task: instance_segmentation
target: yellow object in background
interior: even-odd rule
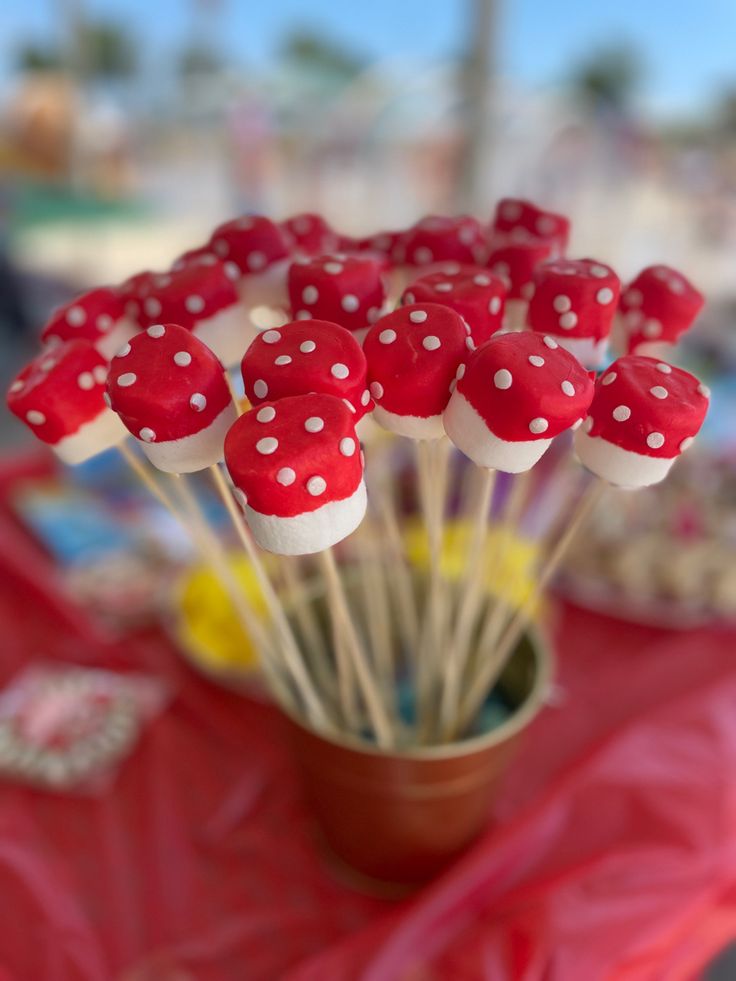
[[[214,573],[208,567],[196,566],[187,573],[178,590],[176,616],[178,637],[190,657],[201,664],[204,669],[213,672],[253,674],[258,669],[258,658],[255,646],[238,619],[229,596]],[[246,557],[232,556],[230,562],[234,577],[254,610],[262,619],[266,620],[266,605],[253,570]]]
[[[537,542],[522,537],[511,527],[501,524],[493,524],[489,527],[485,545],[482,576],[488,592],[501,597],[513,608],[521,606],[532,593],[539,554],[539,546]],[[471,545],[472,523],[458,520],[445,524],[441,560],[441,571],[450,582],[460,581]],[[416,520],[410,523],[405,534],[408,558],[417,568],[426,569],[429,563],[429,541],[424,524]]]

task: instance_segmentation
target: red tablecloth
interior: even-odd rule
[[[41,657],[154,672],[170,681],[176,697],[124,766],[111,791],[100,799],[75,799],[0,785],[0,979],[44,981],[123,978],[148,981],[286,979],[293,981],[468,979],[543,981],[673,981],[695,977],[708,959],[736,934],[736,635],[724,632],[671,633],[636,627],[563,606],[558,622],[559,690],[526,737],[487,834],[455,868],[410,901],[394,904],[358,895],[332,878],[315,846],[275,711],[214,688],[182,664],[159,635],[144,636],[122,646],[104,647],[80,634],[66,608],[49,609],[33,577],[20,575],[16,556],[0,560],[0,683],[29,659]]]

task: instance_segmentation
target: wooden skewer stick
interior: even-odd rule
[[[377,535],[377,530],[372,519],[367,517],[358,541],[359,552],[360,589],[363,611],[363,617],[370,646],[373,664],[379,678],[384,698],[393,700],[394,688],[394,639],[391,627],[388,597],[386,591],[386,581],[381,571],[380,562],[380,555],[374,545]]]
[[[282,646],[282,651],[285,662],[302,698],[309,715],[321,726],[328,726],[327,715],[307,670],[282,605],[275,592],[258,553],[219,466],[215,464],[209,468],[215,486],[223,502],[240,541],[251,563],[271,616],[279,634]]]
[[[243,413],[242,405],[235,389],[234,383],[229,371],[226,369],[224,373],[225,380],[228,387],[235,410],[238,417],[242,415]]]
[[[389,717],[382,701],[379,689],[369,667],[363,648],[355,631],[343,586],[335,561],[333,550],[329,548],[318,553],[322,566],[332,615],[336,623],[343,631],[365,706],[376,736],[377,743],[383,747],[390,747],[393,742],[393,734]]]
[[[413,578],[398,523],[393,493],[391,488],[387,488],[378,498],[380,515],[388,546],[385,556],[387,577],[392,584],[392,597],[396,609],[398,631],[409,659],[416,658],[419,635],[419,619]]]
[[[482,661],[482,668],[473,682],[461,707],[456,732],[461,732],[481,706],[491,686],[502,672],[507,659],[516,647],[521,636],[529,621],[538,601],[560,564],[576,535],[606,491],[608,485],[602,479],[594,479],[584,491],[563,533],[549,555],[535,584],[533,592],[519,608],[504,632],[491,656]]]

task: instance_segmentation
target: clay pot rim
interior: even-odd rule
[[[523,636],[529,641],[534,658],[535,675],[528,695],[505,722],[485,733],[456,742],[425,746],[390,748],[383,748],[348,734],[336,734],[311,727],[304,720],[283,705],[279,705],[280,711],[298,728],[310,735],[338,747],[368,756],[416,761],[428,761],[468,756],[482,752],[493,746],[507,741],[528,726],[544,705],[553,675],[554,658],[550,645],[543,640],[539,628],[530,625]]]

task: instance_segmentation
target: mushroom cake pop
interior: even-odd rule
[[[126,315],[131,322],[138,326],[145,326],[140,322],[143,315],[142,303],[153,288],[156,280],[162,274],[148,270],[144,270],[130,276],[122,283],[114,288],[116,292],[124,301]]]
[[[552,336],[589,368],[597,368],[605,356],[608,336],[611,329],[620,291],[620,279],[609,266],[592,259],[560,259],[538,265],[534,276],[534,292],[527,309],[527,322],[532,330]]]
[[[404,250],[403,260],[406,265],[415,267],[424,268],[428,271],[438,263],[456,262],[462,264],[479,264],[485,261],[487,254],[487,246],[484,232],[480,224],[475,218],[466,215],[450,217],[430,215],[424,218],[403,234],[401,241]]]
[[[619,302],[619,310],[628,339],[628,352],[643,355],[665,353],[690,327],[704,306],[705,298],[680,272],[668,266],[656,265],[643,269],[623,292]]]
[[[261,305],[279,307],[286,306],[286,273],[289,262],[290,243],[284,229],[266,217],[257,215],[248,215],[219,225],[212,234],[210,241],[211,250],[222,260],[233,262],[240,272],[242,278],[239,287],[245,303],[249,308]]]
[[[366,509],[366,490],[364,485],[362,456],[354,425],[354,417],[341,399],[321,393],[290,397],[263,404],[240,417],[227,435],[225,442],[225,461],[248,524],[257,543],[266,550],[285,555],[309,554],[329,548],[352,533],[362,520]]]
[[[551,243],[537,239],[529,239],[528,241],[508,245],[492,250],[487,265],[490,271],[504,282],[507,290],[505,326],[514,330],[520,330],[525,326],[528,303],[534,292],[534,275],[538,266],[549,259],[552,253]]]
[[[350,332],[336,324],[321,320],[293,321],[281,327],[265,331],[257,336],[246,352],[241,365],[245,394],[254,406],[264,401],[317,392],[332,395],[343,400],[356,421],[372,409],[372,401],[367,387],[366,359],[362,349]]]
[[[593,383],[589,375],[575,358],[552,338],[529,332],[514,332],[496,335],[468,358],[467,364],[459,368],[457,384],[445,412],[445,427],[450,440],[479,467],[517,473],[530,469],[551,445],[552,439],[584,417],[593,395]]]
[[[222,459],[224,436],[236,416],[221,364],[210,348],[180,324],[153,324],[132,339],[111,362],[107,385],[110,404],[151,462],[162,471],[176,473],[194,472],[210,466]]]
[[[280,224],[294,253],[309,256],[314,256],[333,252],[340,249],[340,237],[329,225],[321,215],[313,213],[301,213],[287,219]]]
[[[506,289],[502,280],[487,270],[474,266],[462,266],[455,270],[431,273],[416,280],[403,293],[401,302],[407,304],[419,302],[433,302],[448,306],[460,315],[469,326],[474,343],[478,346],[487,340],[503,326]]]
[[[178,324],[188,329],[199,339],[210,347],[217,357],[228,367],[237,363],[255,331],[249,325],[242,308],[237,290],[224,264],[214,258],[212,263],[190,263],[176,271],[158,276],[148,294],[142,301],[141,323],[144,327],[162,322]]]
[[[339,256],[325,255],[306,261],[296,261],[289,268],[287,283],[293,318],[298,320],[314,318],[335,322],[352,332],[361,343],[369,327],[382,315],[386,292],[379,262],[367,256]]]
[[[630,355],[617,359],[598,379],[587,419],[575,436],[575,450],[582,464],[598,476],[615,485],[627,488],[638,488],[657,483],[665,478],[676,458],[689,447],[702,426],[709,404],[710,391],[690,373],[659,360],[644,356]]]
[[[88,340],[80,339],[61,342],[42,352],[23,369],[10,386],[7,396],[8,407],[42,441],[48,444],[61,460],[69,464],[79,464],[123,441],[127,434],[119,419],[110,409],[104,400],[105,384],[108,371],[105,359]]]
[[[444,434],[442,414],[447,404],[456,374],[465,357],[475,346],[466,324],[460,315],[448,307],[433,303],[422,303],[403,306],[380,319],[369,331],[363,346],[368,365],[369,391],[376,403],[375,419],[384,428],[412,439],[436,439]]]
[[[523,199],[505,198],[498,201],[491,224],[491,241],[494,249],[509,244],[516,244],[535,239],[550,242],[553,257],[564,255],[568,242],[570,230],[570,221],[563,215],[544,210],[535,204]]]
[[[125,311],[125,302],[115,288],[101,287],[83,294],[56,310],[43,329],[41,336],[42,342],[48,345],[79,338],[89,340],[108,361],[118,348],[137,332],[137,325],[128,318]]]

